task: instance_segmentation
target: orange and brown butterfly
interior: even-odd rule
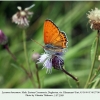
[[[54,53],[59,52],[57,53],[63,52],[64,49],[66,49],[68,41],[66,34],[58,29],[58,27],[53,23],[54,22],[49,19],[47,19],[46,21],[45,19],[44,26],[44,41],[45,45],[44,48],[46,52],[50,53]]]

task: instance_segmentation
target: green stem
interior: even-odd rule
[[[100,66],[99,66],[95,73],[91,78],[90,83],[92,82],[99,72],[100,70]]]
[[[23,32],[23,41],[24,51],[26,62],[27,66],[29,69],[30,73],[29,77],[34,87],[35,86],[36,87],[35,83],[34,82],[33,75],[31,71],[31,69],[29,63],[27,51],[26,42],[26,33],[24,29]]]
[[[23,41],[24,51],[26,62],[27,66],[31,72],[29,64],[27,51],[26,44],[26,34],[24,29],[23,32]]]
[[[5,48],[14,60],[16,61],[16,59],[15,55],[11,52],[8,46],[9,45],[4,45]]]
[[[40,80],[38,71],[38,67],[37,63],[35,63],[36,69],[36,74],[38,82],[38,88],[41,88]]]
[[[66,74],[72,78],[76,81],[78,88],[79,86],[79,80],[74,76],[68,72],[63,68],[62,67],[62,71]]]
[[[68,80],[68,76],[66,76],[67,78],[68,83],[70,88],[73,88],[69,79]]]
[[[29,73],[23,65],[19,63],[18,59],[17,59],[13,53],[12,53],[7,45],[4,46],[5,48],[11,56],[16,63],[20,66],[29,78],[31,81],[34,87],[36,87],[34,80],[31,73]]]
[[[93,61],[91,67],[90,73],[85,86],[84,88],[87,88],[90,82],[91,76],[92,76],[95,63],[97,51],[98,47],[99,39],[99,30],[98,30],[96,38],[96,47],[94,52],[95,52]]]

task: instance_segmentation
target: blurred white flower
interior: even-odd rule
[[[93,11],[93,8],[90,12],[89,10],[89,14],[87,14],[88,19],[89,17],[89,22],[91,26],[90,27],[91,29],[100,30],[100,10],[97,8],[96,7]]]
[[[43,54],[39,56],[41,57],[39,58],[37,63],[43,63],[43,68],[44,68],[48,69],[46,71],[46,73],[51,73],[52,71],[52,64],[50,60],[51,59],[51,55],[50,55],[46,53]]]
[[[22,9],[20,6],[17,7],[19,11],[12,16],[12,22],[13,22],[19,26],[23,28],[26,27],[30,26],[29,25],[29,17],[32,17],[33,13],[33,12],[28,11],[33,7],[36,5],[34,3],[32,6],[28,7],[23,10]]]

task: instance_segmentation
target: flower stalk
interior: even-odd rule
[[[32,74],[28,72],[22,64],[20,64],[18,60],[13,53],[12,53],[7,45],[4,45],[4,46],[7,51],[11,56],[16,63],[22,68],[31,81],[34,87],[36,87]]]
[[[38,70],[38,65],[39,64],[35,63],[36,69],[36,73],[38,84],[38,88],[41,88],[40,80]]]
[[[76,77],[69,73],[63,68],[62,67],[62,71],[69,76],[74,79],[77,83],[77,84],[79,88],[79,81]]]
[[[38,70],[38,66],[37,62],[40,57],[40,54],[38,53],[33,53],[32,58],[33,62],[34,60],[36,71],[36,75],[38,83],[38,88],[41,88],[40,79]]]
[[[15,55],[11,52],[8,46],[9,45],[4,45],[5,48],[14,60],[16,61],[16,59]]]
[[[87,88],[90,82],[92,76],[95,63],[96,59],[97,52],[98,48],[99,38],[99,34],[100,34],[98,29],[96,39],[96,45],[94,53],[94,57],[92,63],[89,76],[86,83],[85,88]]]
[[[26,43],[26,33],[24,29],[23,31],[23,41],[24,53],[26,61],[27,66],[29,69],[31,73],[31,71],[29,63],[27,50]]]
[[[63,67],[62,70],[62,71],[68,75],[76,81],[78,81],[78,79],[71,74],[67,72]]]

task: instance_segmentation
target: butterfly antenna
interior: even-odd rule
[[[32,39],[31,40],[38,44],[43,48],[45,47],[36,41]]]

